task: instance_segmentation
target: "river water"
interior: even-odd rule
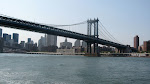
[[[91,57],[77,56],[47,55],[27,54],[11,54],[1,53],[0,56],[0,84],[150,84],[150,58],[134,57]]]

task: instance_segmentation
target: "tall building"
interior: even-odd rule
[[[38,48],[41,52],[41,48],[45,46],[46,46],[46,38],[42,36],[41,37],[38,42]]]
[[[143,45],[144,49],[143,50],[147,52],[148,51],[150,51],[150,40],[148,41],[144,41]]]
[[[18,44],[18,42],[19,34],[15,33],[13,33],[13,38],[14,42]]]
[[[75,47],[80,47],[80,40],[76,40],[74,44]]]
[[[46,38],[47,44],[46,42],[47,46],[57,46],[57,36],[53,35],[47,35]]]
[[[11,40],[11,35],[8,35],[6,39],[7,41]]]
[[[87,43],[84,41],[82,41],[82,47],[87,47]]]
[[[25,48],[25,41],[21,41],[20,44],[21,48]]]
[[[3,36],[4,41],[5,41],[9,42],[7,41],[11,40],[11,35],[4,33]]]
[[[137,34],[134,38],[134,48],[138,49],[139,43],[139,38]]]
[[[2,29],[0,27],[0,37],[2,37]]]
[[[3,33],[4,45],[10,46],[10,43],[14,43],[11,41],[11,35],[4,33]]]
[[[30,51],[37,51],[37,43],[34,43],[32,39],[31,41],[31,38],[28,38],[28,42],[26,43],[25,44],[25,49],[29,50]]]
[[[8,36],[8,34],[4,33],[3,32],[3,37],[4,41],[6,41]]]
[[[28,38],[28,43],[31,43],[31,38]]]
[[[60,44],[60,48],[65,49],[71,49],[72,47],[72,43],[71,42],[67,42],[67,38],[66,37],[65,42],[61,42]]]

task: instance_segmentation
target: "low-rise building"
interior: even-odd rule
[[[60,53],[64,55],[71,54],[75,54],[75,49],[57,49],[57,53]]]
[[[63,49],[71,49],[72,47],[72,43],[71,42],[67,42],[67,38],[66,37],[65,42],[61,42],[60,44],[60,48]]]

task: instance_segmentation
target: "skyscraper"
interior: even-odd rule
[[[11,35],[8,35],[7,37],[7,41],[11,40]]]
[[[139,43],[139,38],[137,34],[134,38],[134,48],[138,49]]]
[[[87,43],[84,41],[82,41],[82,47],[87,47]]]
[[[4,41],[6,41],[8,34],[4,33],[3,32],[3,37]]]
[[[9,42],[7,41],[11,40],[11,35],[4,33],[3,36],[4,41],[5,41]]]
[[[31,43],[31,38],[28,38],[28,43]]]
[[[46,38],[47,44],[46,42],[47,46],[57,46],[57,36],[53,35],[47,35]]]
[[[0,27],[0,37],[2,37],[2,29]]]
[[[75,47],[80,47],[80,40],[76,40],[74,44]]]
[[[25,41],[21,41],[20,45],[22,49],[23,48],[25,47]]]
[[[19,34],[15,33],[13,33],[13,38],[14,42],[18,44],[18,42]]]
[[[46,46],[46,38],[42,36],[41,37],[38,42],[38,48],[41,52],[41,48],[45,46]]]

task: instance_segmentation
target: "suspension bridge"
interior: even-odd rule
[[[2,15],[0,15],[0,26],[13,28],[18,29],[30,31],[42,33],[54,35],[60,36],[67,37],[75,39],[83,40],[83,41],[87,42],[87,51],[86,55],[89,56],[100,56],[98,46],[99,44],[104,45],[115,47],[117,48],[119,53],[128,53],[136,50],[136,49],[127,45],[124,45],[122,44],[111,35],[102,24],[98,19],[90,20],[89,20],[82,22],[74,24],[68,25],[50,25],[38,23],[33,22],[29,21],[27,21],[15,18]],[[80,33],[74,31],[62,29],[57,27],[70,26],[68,27],[72,26],[79,25],[81,24],[87,24],[87,34]],[[91,49],[91,48],[93,44],[94,50],[94,52],[93,53]],[[104,32],[101,32],[99,28],[100,27],[101,27]],[[92,31],[93,29],[93,33]],[[83,32],[85,33],[85,31]],[[103,39],[102,37],[103,35]]]

